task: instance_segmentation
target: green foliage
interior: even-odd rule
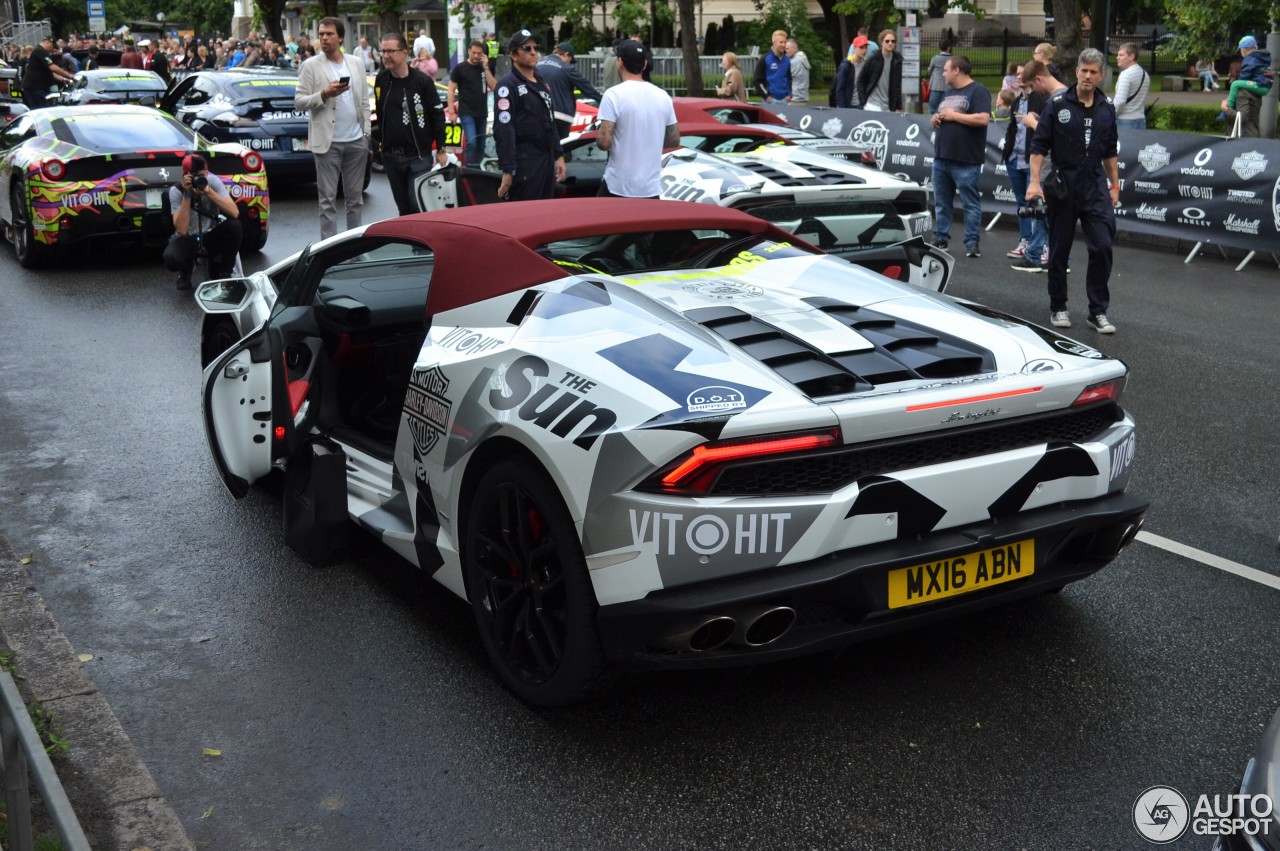
[[[1261,37],[1265,35],[1266,25],[1265,3],[1260,3],[1255,0],[1165,0],[1169,29],[1177,34],[1177,38],[1165,48],[1178,56],[1192,61],[1201,56],[1218,57],[1233,52],[1239,35],[1252,34]],[[1280,5],[1272,1],[1271,19],[1280,17]]]
[[[36,703],[27,704],[28,713],[45,747],[46,752],[52,757],[64,755],[69,752],[70,742],[64,738],[61,730],[57,725],[56,712]]]
[[[16,673],[16,664],[17,654],[12,651],[0,651],[0,670],[4,670],[12,675]]]

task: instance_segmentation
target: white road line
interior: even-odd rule
[[[1280,590],[1280,577],[1255,569],[1146,531],[1142,531],[1136,536],[1136,540],[1255,582]]]

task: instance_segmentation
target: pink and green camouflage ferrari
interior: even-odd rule
[[[124,239],[146,246],[162,246],[173,231],[167,198],[169,187],[181,181],[184,158],[196,152],[207,160],[210,172],[221,178],[239,208],[243,231],[242,252],[260,251],[267,238],[270,205],[267,177],[260,154],[238,144],[212,144],[169,116],[149,107],[96,105],[39,109],[21,116],[0,131],[0,221],[21,265],[32,268],[69,246],[100,242],[118,244]]]

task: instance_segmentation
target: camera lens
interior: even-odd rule
[[[192,175],[192,187],[201,190],[208,188],[208,177],[204,174]]]

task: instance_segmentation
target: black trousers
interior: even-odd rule
[[[1068,181],[1071,187],[1070,196],[1066,201],[1051,202],[1047,220],[1049,253],[1048,288],[1051,312],[1066,311],[1068,302],[1067,267],[1078,221],[1084,237],[1088,254],[1088,266],[1086,274],[1086,290],[1090,316],[1106,313],[1110,304],[1109,279],[1112,268],[1116,230],[1114,209],[1111,204],[1106,177],[1086,178],[1072,176]]]
[[[398,212],[401,216],[421,212],[416,198],[413,193],[413,172],[420,174],[430,169],[434,162],[432,155],[421,158],[414,155],[393,154],[384,151],[383,160],[385,171]]]
[[[242,227],[238,219],[226,219],[211,230],[199,235],[173,235],[163,253],[163,261],[167,269],[181,273],[186,279],[190,281],[201,242],[209,256],[209,272],[213,279],[229,277],[233,272],[242,237]]]
[[[508,195],[508,200],[514,201],[552,199],[557,196],[557,186],[555,178],[554,160],[548,156],[537,160],[521,158],[517,162],[517,171],[513,178],[513,182]]]

